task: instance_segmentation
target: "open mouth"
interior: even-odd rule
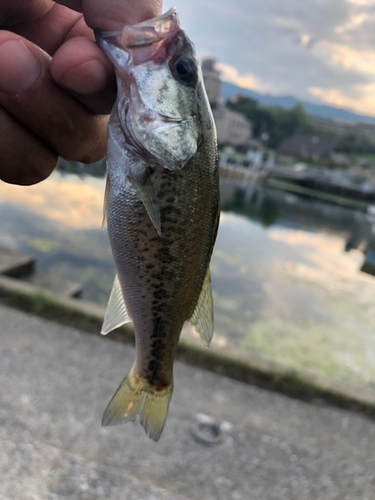
[[[146,47],[161,42],[164,38],[168,36],[173,32],[177,31],[180,27],[179,21],[176,9],[172,8],[169,11],[162,15],[141,23],[131,26],[125,26],[122,32],[121,40],[125,48],[135,48]]]
[[[161,42],[172,33],[180,29],[180,25],[177,12],[175,8],[171,8],[169,11],[162,15],[149,20],[131,26],[125,25],[122,31],[106,31],[95,28],[95,34],[98,44],[108,43],[124,50],[141,48],[150,46]]]

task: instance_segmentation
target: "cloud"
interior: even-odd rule
[[[368,19],[368,14],[363,13],[354,16],[349,19],[342,25],[335,28],[335,33],[341,34],[358,28],[359,27]]]
[[[222,63],[223,78],[239,85],[263,93],[269,92],[274,94],[293,95],[299,98],[321,102],[323,98],[338,102],[347,102],[357,109],[364,104],[355,104],[355,98],[366,103],[370,98],[368,85],[375,83],[375,0],[306,0],[302,2],[298,0],[269,0],[262,2],[255,0],[233,0],[230,4],[225,0],[188,0],[165,0],[165,9],[173,3],[179,10],[182,24],[197,46],[198,53],[214,57]],[[321,89],[320,93],[311,93],[310,89]],[[332,89],[336,92],[333,99]]]
[[[349,46],[326,42],[321,42],[317,50],[317,54],[326,60],[328,58],[333,65],[341,67],[346,70],[353,70],[359,72],[375,75],[375,50],[358,50]]]
[[[348,0],[348,3],[351,4],[358,6],[370,6],[375,5],[375,0]]]
[[[218,62],[216,64],[217,69],[221,72],[221,76],[222,80],[230,82],[235,84],[240,87],[260,92],[269,92],[277,94],[279,93],[279,88],[271,82],[266,82],[262,81],[252,73],[241,74],[235,67],[230,65]]]
[[[239,86],[245,88],[255,90],[261,87],[260,81],[256,77],[250,73],[244,75],[240,75],[239,71],[235,67],[222,63],[218,62],[216,65],[217,69],[221,72],[221,76],[224,81],[228,81],[234,83]]]
[[[329,105],[351,109],[359,113],[367,115],[370,114],[375,115],[375,83],[370,83],[370,84],[358,86],[355,90],[361,97],[356,97],[345,92],[337,88],[325,88],[313,87],[307,88],[311,95],[318,98],[323,102]]]

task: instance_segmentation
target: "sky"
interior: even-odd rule
[[[375,116],[375,0],[194,0],[164,0],[164,11],[174,5],[179,11],[181,24],[195,44],[200,58],[215,57],[219,62],[223,79],[258,92],[279,95],[291,95],[310,102],[327,104],[352,110],[363,114]]]

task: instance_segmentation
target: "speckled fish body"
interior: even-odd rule
[[[111,425],[136,419],[137,414],[150,437],[157,441],[163,429],[173,388],[173,363],[175,350],[183,324],[188,320],[193,324],[207,346],[210,342],[213,330],[213,312],[209,265],[219,220],[218,164],[215,127],[192,43],[181,28],[176,12],[173,8],[166,15],[126,28],[120,33],[97,33],[97,41],[115,64],[118,86],[118,98],[111,115],[108,130],[108,171],[106,197],[108,231],[117,272],[103,327],[103,334],[129,320],[133,321],[136,341],[136,358],[132,371],[123,381],[104,414],[103,425]]]

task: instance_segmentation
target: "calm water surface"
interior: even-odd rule
[[[230,352],[242,358],[257,357],[349,384],[375,387],[375,278],[360,271],[365,259],[364,251],[371,257],[373,247],[373,226],[364,213],[245,183],[226,180],[222,182],[222,217],[211,266],[215,308],[215,335],[211,348]],[[0,184],[0,245],[35,254],[39,272],[82,283],[85,299],[106,305],[115,272],[106,231],[101,230],[104,180],[88,177],[81,179],[76,175],[61,176],[57,172],[46,181],[33,187],[19,187]],[[182,334],[195,342],[201,342],[187,325]]]

